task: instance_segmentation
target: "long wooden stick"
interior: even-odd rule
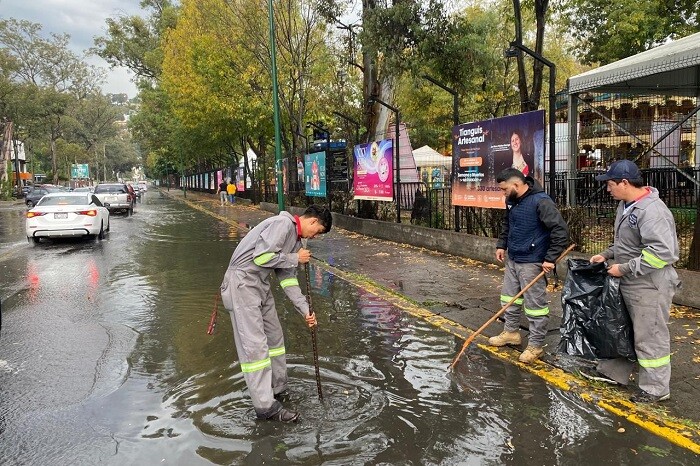
[[[315,373],[318,396],[320,401],[323,401],[323,396],[320,377],[320,372],[318,356],[317,341],[317,326],[314,326],[311,330],[312,342],[313,358],[315,369]],[[306,284],[307,293],[306,294],[309,307],[309,314],[312,315],[314,314],[312,302],[310,280],[310,269],[308,261],[305,265],[305,271],[307,279]],[[306,241],[304,241],[304,247],[306,250]]]
[[[543,270],[527,285],[496,313],[471,335],[465,341],[461,350],[453,360],[448,369],[449,370],[453,369],[453,368],[469,345],[475,338],[478,335],[487,327],[499,317],[520,297],[541,278],[546,274]],[[569,253],[574,249],[576,245],[572,244],[555,260],[555,265]]]

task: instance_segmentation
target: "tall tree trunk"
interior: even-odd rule
[[[363,95],[364,101],[366,104],[371,97],[382,99],[378,74],[377,57],[375,53],[370,53],[363,47],[362,55],[364,72],[363,75]],[[365,126],[370,134],[368,136],[369,141],[374,140],[376,135],[376,129],[379,116],[379,104],[375,104],[366,106],[365,115]],[[363,20],[371,9],[376,8],[376,0],[363,0]]]
[[[520,97],[520,106],[521,112],[536,110],[539,108],[543,79],[542,77],[544,65],[539,61],[531,57],[533,61],[533,81],[531,93],[527,84],[527,77],[525,71],[525,52],[520,52],[517,57],[518,71],[518,85]],[[546,14],[549,0],[535,0],[536,34],[534,51],[541,56],[543,52],[544,37],[546,22]],[[522,21],[520,0],[513,0],[515,29],[515,41],[522,43]]]
[[[52,157],[52,161],[53,185],[57,185],[59,180],[58,175],[57,157],[56,144],[56,138],[52,133],[50,144],[51,153]]]
[[[13,122],[8,120],[5,124],[3,135],[3,144],[0,150],[0,182],[6,182],[8,179],[8,175],[7,164],[10,159],[10,155],[11,147],[13,136]]]
[[[517,56],[518,74],[518,86],[520,98],[520,111],[523,112],[529,111],[530,107],[530,100],[525,71],[524,57],[524,53],[519,52]],[[515,41],[522,44],[522,21],[520,0],[513,0],[515,32]]]

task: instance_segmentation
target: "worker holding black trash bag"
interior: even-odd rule
[[[606,182],[608,191],[614,199],[619,200],[614,226],[614,242],[608,249],[591,257],[589,262],[596,263],[615,261],[608,266],[608,274],[620,278],[620,290],[633,325],[634,345],[639,367],[639,391],[629,399],[634,402],[656,402],[670,398],[670,377],[671,373],[669,321],[672,299],[680,282],[673,265],[678,260],[679,252],[675,221],[669,209],[659,197],[658,190],[644,184],[640,170],[633,161],[621,160],[613,163],[605,174],[595,177],[599,181]],[[628,358],[600,359],[595,371],[581,370],[582,375],[591,379],[627,385],[636,363]]]

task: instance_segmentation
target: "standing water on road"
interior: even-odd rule
[[[276,284],[274,288],[279,317],[284,328],[292,396],[288,406],[301,412],[301,422],[289,425],[256,420],[237,359],[228,314],[221,311],[215,335],[205,333],[227,262],[244,230],[230,226],[150,190],[133,217],[112,217],[112,230],[105,241],[60,241],[31,246],[24,241],[22,225],[9,228],[7,222],[23,222],[19,208],[1,210],[0,267],[2,274],[3,325],[0,337],[0,456],[2,464],[117,464],[341,464],[695,464],[695,455],[557,389],[510,364],[495,360],[477,351],[465,358],[449,378],[446,369],[462,342],[312,264],[311,275],[314,308],[319,318],[318,342],[324,403],[317,396],[309,330]]]

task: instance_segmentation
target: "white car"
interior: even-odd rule
[[[110,228],[110,215],[108,210],[93,193],[86,192],[58,192],[47,194],[31,209],[26,214],[26,233],[28,240],[38,243],[41,238],[70,237],[78,237],[85,236],[102,239]]]

